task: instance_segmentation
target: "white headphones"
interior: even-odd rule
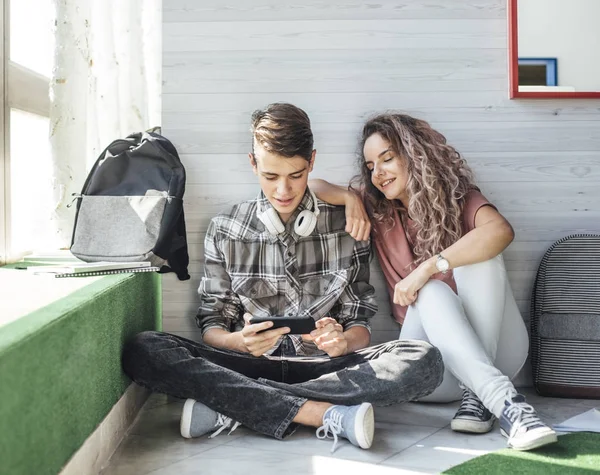
[[[310,235],[315,228],[320,211],[317,204],[317,199],[313,192],[309,189],[309,192],[312,198],[314,211],[306,209],[300,212],[294,223],[294,232],[300,236],[305,237]],[[285,228],[275,208],[271,206],[264,211],[257,210],[257,217],[265,226],[271,235],[275,236],[284,232]]]

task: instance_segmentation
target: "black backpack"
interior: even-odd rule
[[[175,148],[169,140],[157,133],[146,132],[133,134],[124,139],[115,140],[100,155],[89,174],[77,199],[77,208],[70,251],[77,257],[87,262],[108,261],[126,262],[147,261],[161,268],[160,272],[175,272],[180,280],[189,280],[188,268],[189,260],[183,205],[186,174]]]

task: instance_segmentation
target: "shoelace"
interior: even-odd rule
[[[220,434],[224,430],[233,424],[233,426],[230,430],[228,434],[229,435],[238,428],[241,424],[235,420],[235,422],[230,418],[223,415],[217,412],[217,421],[215,427],[219,428],[208,437],[213,438]]]
[[[509,435],[509,441],[515,436],[520,427],[523,427],[528,430],[528,429],[540,424],[541,422],[532,406],[526,403],[513,403],[507,408],[506,415],[511,421],[512,425],[511,432]],[[519,423],[515,422],[519,420]]]
[[[324,421],[322,426],[317,429],[316,434],[317,438],[322,439],[329,438],[333,438],[334,442],[331,451],[332,454],[337,446],[338,441],[338,437],[342,432],[342,422],[343,414],[339,412],[334,409],[332,409]]]
[[[463,398],[457,414],[465,414],[463,413],[471,414],[475,414],[482,418],[485,408],[480,400],[469,390],[463,390]]]

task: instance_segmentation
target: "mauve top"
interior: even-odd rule
[[[413,254],[411,242],[416,242],[416,231],[413,220],[407,219],[407,225],[408,239],[398,213],[393,215],[394,223],[390,229],[389,224],[372,222],[374,232],[372,235],[375,249],[385,277],[393,315],[396,321],[403,323],[407,311],[407,307],[392,303],[392,299],[395,285],[402,279],[408,276],[415,267],[414,262],[415,258]],[[495,208],[485,197],[481,192],[473,190],[466,195],[463,211],[463,235],[475,228],[475,217],[477,212],[482,206],[489,205]],[[457,292],[452,269],[445,274],[440,273],[434,274],[432,278],[446,282],[453,290]]]

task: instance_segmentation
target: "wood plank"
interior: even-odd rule
[[[462,153],[496,152],[501,151],[509,152],[580,151],[600,151],[600,129],[594,121],[576,121],[559,123],[529,122],[516,124],[503,122],[443,123],[431,124],[445,135],[449,143]],[[227,127],[212,125],[165,130],[165,134],[170,138],[181,153],[188,154],[198,153],[247,154],[250,149],[250,135],[248,127],[240,124]],[[318,126],[313,124],[315,147],[322,153],[342,153],[350,155],[354,153],[360,128],[359,124],[353,125],[329,123]]]
[[[358,129],[362,126],[364,119],[372,114],[391,109],[405,110],[423,108],[425,104],[435,104],[435,108],[451,108],[442,118],[449,116],[455,108],[478,108],[503,106],[510,102],[503,91],[474,91],[468,94],[459,91],[441,92],[418,91],[389,93],[366,89],[361,92],[347,93],[343,92],[331,93],[327,92],[319,93],[289,92],[284,95],[273,92],[255,92],[243,94],[189,94],[172,93],[163,95],[163,111],[165,118],[174,120],[173,125],[169,119],[164,124],[165,130],[178,129],[184,124],[193,130],[200,126],[204,128],[211,125],[222,130],[224,125],[229,130],[248,130],[251,115],[254,110],[264,108],[268,103],[284,101],[290,102],[304,109],[311,118],[314,132],[318,130],[318,126],[340,123],[347,124],[355,124]],[[178,119],[176,114],[182,114],[183,119]],[[597,113],[590,118],[598,118]]]
[[[248,52],[238,51],[175,52],[166,54],[163,67],[163,94],[264,93],[362,92],[368,90],[383,92],[412,91],[506,91],[505,73],[506,59],[503,50],[485,49],[458,50],[446,49],[421,50],[403,49],[391,55],[387,49],[366,51],[356,50],[297,50]],[[247,72],[252,70],[252,80],[248,81]]]
[[[484,22],[476,19],[455,19],[451,21],[441,19],[424,21],[417,19],[379,19],[375,20],[344,20],[310,21],[281,20],[275,21],[229,22],[187,22],[165,23],[163,27],[163,51],[227,51],[348,49],[367,50],[384,47],[390,50],[397,49],[472,48],[474,44],[481,48],[492,48],[504,50],[506,46],[506,21],[502,19],[491,19]]]
[[[590,184],[600,182],[600,151],[566,152],[471,152],[463,155],[475,173],[477,182],[481,184],[491,182],[538,182],[557,183],[560,187],[565,183]],[[257,184],[257,179],[251,168],[247,154],[218,154],[180,154],[187,171],[187,181],[189,185],[206,183],[223,184],[235,182],[239,184]],[[346,185],[358,170],[355,154],[322,153],[318,151],[314,170],[309,177],[333,180],[335,184]]]
[[[471,152],[463,155],[475,172],[478,182],[482,183],[495,182],[540,182],[554,183],[558,186],[564,186],[564,182],[586,184],[600,181],[600,150],[574,152],[570,151],[524,152]]]
[[[558,183],[536,182],[488,182],[481,186],[482,191],[491,202],[497,205],[502,213],[517,212],[534,214],[538,212],[600,212],[600,187],[589,183]]]
[[[503,253],[504,259],[507,264],[507,267],[514,268],[515,263],[531,262],[538,266],[545,252],[555,241],[540,240],[536,241],[522,241],[514,240]]]
[[[470,97],[463,96],[463,104],[454,104],[450,101],[454,96],[460,101],[460,93],[450,91],[443,101],[446,104],[438,103],[433,107],[425,105],[431,101],[423,100],[419,104],[397,91],[369,97],[356,103],[348,101],[352,95],[345,96],[346,91],[341,86],[336,93],[328,93],[326,97],[320,92],[316,91],[310,95],[303,95],[295,91],[285,92],[285,96],[253,91],[242,96],[237,94],[205,94],[201,96],[206,100],[195,101],[201,105],[201,110],[187,110],[196,106],[192,104],[182,104],[176,96],[172,106],[171,101],[177,93],[164,94],[165,109],[163,114],[164,122],[174,129],[218,124],[228,126],[239,123],[248,129],[251,114],[255,109],[263,107],[270,102],[285,100],[300,105],[308,112],[315,127],[323,123],[339,123],[354,124],[359,131],[368,117],[383,111],[393,109],[433,123],[464,122],[508,122],[512,123],[531,122],[546,122],[561,123],[565,121],[596,121],[600,116],[600,107],[592,107],[593,103],[569,104],[568,100],[561,101],[560,107],[547,101],[536,101],[535,106],[524,108],[522,104],[502,100],[502,95],[488,91],[477,91],[479,101],[470,103]],[[250,94],[259,93],[260,101]],[[416,94],[421,95],[423,91],[415,90]],[[358,91],[359,98],[365,93]],[[223,99],[222,104],[214,99]],[[393,93],[396,97],[386,97]],[[370,89],[366,85],[364,90]]]
[[[528,212],[511,212],[503,213],[515,230],[517,241],[532,241],[536,242],[543,241],[554,241],[573,234],[600,234],[600,212],[553,212],[539,211],[534,213]]]
[[[199,328],[196,324],[193,318],[194,311],[193,313],[183,312],[186,316],[181,317],[169,315],[169,311],[165,311],[163,318],[163,330],[171,333],[175,332],[178,333],[183,332],[190,333],[199,332]],[[179,314],[180,310],[174,306],[173,311]]]
[[[204,22],[274,20],[311,20],[315,21],[340,20],[397,19],[491,19],[505,20],[506,16],[506,6],[504,0],[473,0],[457,2],[432,2],[428,0],[417,0],[366,2],[358,0],[345,0],[333,2],[326,0],[314,0],[299,2],[295,0],[254,0],[250,3],[246,0],[204,0],[200,3],[196,0],[171,0],[163,3],[163,19],[164,23],[183,22]]]
[[[170,331],[170,329],[165,328],[164,332],[165,331],[169,332],[187,339],[194,341],[202,341],[201,334],[200,330],[186,332],[176,331]]]

